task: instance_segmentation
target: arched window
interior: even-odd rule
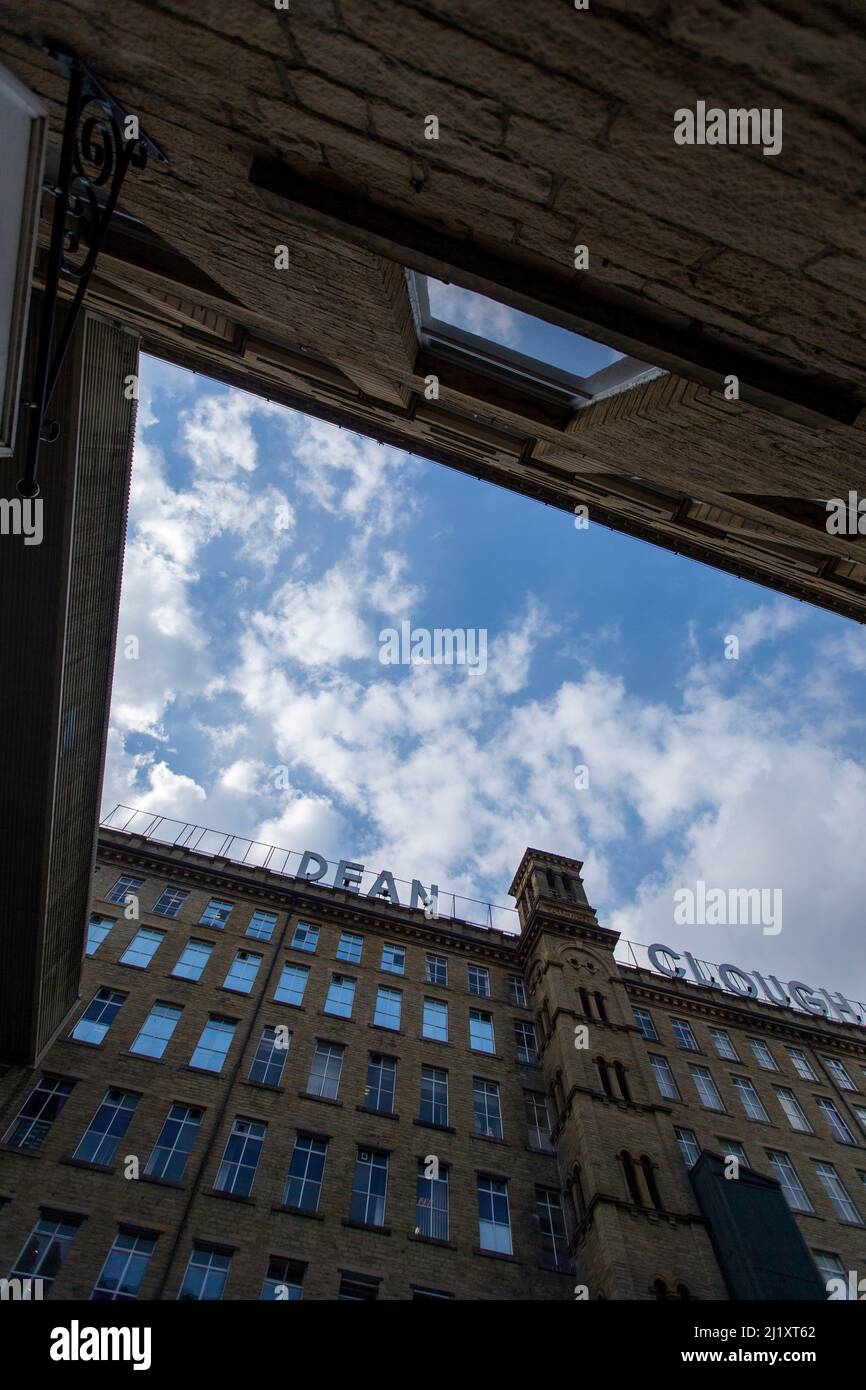
[[[585,1017],[592,1018],[592,1011],[590,1005],[589,997],[585,988],[580,987],[578,992],[582,1011]]]
[[[558,1116],[565,1110],[566,1102],[565,1090],[562,1078],[562,1072],[558,1069],[555,1074],[553,1082],[554,1102],[554,1108]]]
[[[677,1297],[682,1300],[691,1300],[692,1296],[687,1287],[683,1283],[679,1283],[676,1288]]]
[[[653,1165],[650,1159],[647,1155],[642,1155],[640,1159],[640,1165],[643,1172],[647,1188],[653,1205],[657,1210],[662,1210],[663,1206],[656,1181]]]
[[[552,1033],[552,1025],[549,1007],[546,998],[542,1003],[542,1031],[544,1036],[549,1039]]]
[[[593,996],[595,1000],[599,1020],[604,1023],[608,1022],[604,997],[600,992],[595,991]]]
[[[614,1071],[621,1096],[625,1101],[630,1102],[631,1098],[625,1069],[621,1062],[618,1061],[614,1063]]]
[[[665,1283],[662,1279],[658,1278],[653,1282],[651,1290],[654,1298],[661,1300],[666,1300],[669,1296],[667,1287]]]
[[[595,1062],[599,1075],[602,1087],[606,1096],[610,1099],[614,1098],[613,1092],[610,1080],[608,1065],[604,1058],[598,1057]]]
[[[637,1177],[634,1161],[630,1153],[623,1151],[620,1156],[629,1197],[635,1204],[644,1205]]]
[[[585,1195],[583,1188],[581,1171],[579,1165],[574,1164],[567,1186],[570,1194],[576,1221],[580,1225],[586,1217],[587,1209]]]

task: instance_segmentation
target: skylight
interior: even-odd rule
[[[406,272],[420,340],[425,347],[470,362],[475,369],[518,378],[522,387],[569,398],[579,408],[664,373],[605,345],[464,288],[413,272]]]
[[[587,377],[621,359],[623,354],[604,345],[453,284],[447,284],[427,277],[428,298],[432,317],[517,352],[538,362],[552,366],[577,377]]]

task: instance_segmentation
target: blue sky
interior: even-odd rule
[[[864,997],[861,831],[866,821],[864,742],[866,639],[858,626],[594,525],[578,531],[571,516],[145,357],[103,809],[118,802],[297,850],[309,849],[501,904],[525,846],[534,845],[585,860],[586,891],[604,923],[639,941],[654,941]],[[754,926],[674,926],[673,891],[700,878],[713,886],[782,888],[785,926],[775,937]],[[414,627],[487,630],[487,670],[472,677],[465,667],[382,665],[378,634],[408,618]],[[739,637],[739,660],[723,657],[728,634]],[[589,768],[589,787],[573,784],[578,763]]]

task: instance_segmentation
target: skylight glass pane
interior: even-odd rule
[[[609,347],[460,287],[426,277],[431,316],[440,321],[578,377],[587,377],[622,359],[623,354]]]

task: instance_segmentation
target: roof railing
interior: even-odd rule
[[[100,821],[100,827],[140,837],[153,843],[184,849],[216,859],[223,859],[251,868],[259,868],[281,877],[296,878],[305,853],[284,848],[244,837],[119,804]],[[513,935],[520,932],[518,913],[515,908],[445,891],[438,888],[434,916]],[[400,900],[397,906],[408,907],[412,900],[412,882],[392,875]],[[362,896],[368,894],[380,875],[376,871],[364,869],[357,887]],[[329,881],[319,880],[323,886],[341,886],[334,881],[339,862],[324,860],[331,872]],[[383,891],[375,897],[382,902],[391,901]],[[432,884],[426,883],[424,887],[428,898]]]

